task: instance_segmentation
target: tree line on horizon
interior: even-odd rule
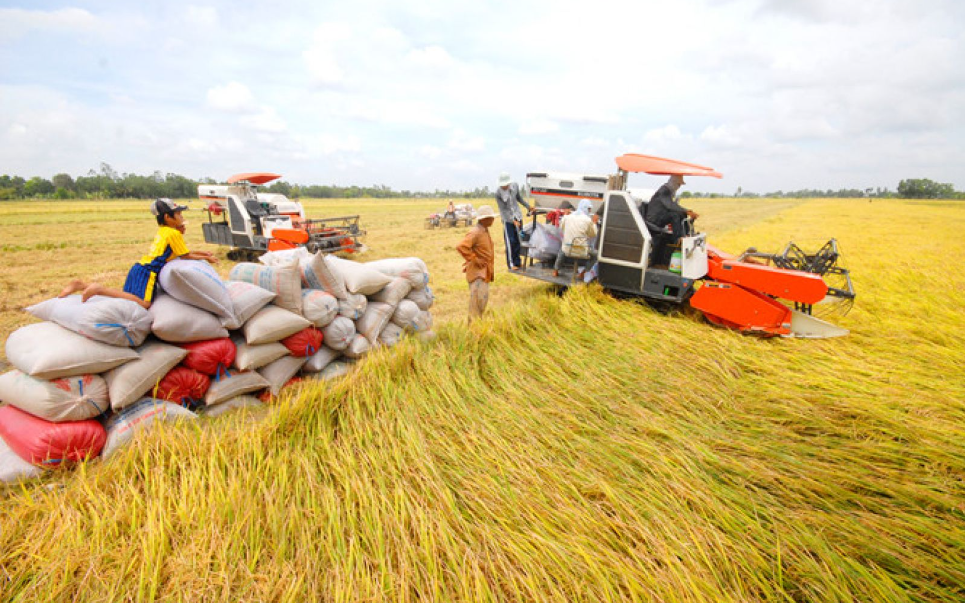
[[[108,164],[102,163],[98,171],[91,169],[86,175],[75,178],[66,173],[59,173],[48,179],[37,176],[28,179],[18,176],[0,175],[0,200],[29,199],[74,199],[149,198],[166,197],[183,199],[196,197],[198,184],[219,184],[213,179],[193,180],[177,174],[155,171],[152,175],[119,174]],[[956,191],[952,184],[936,182],[926,178],[900,180],[896,191],[881,187],[860,189],[852,188],[835,190],[805,189],[793,191],[777,191],[759,194],[738,188],[734,195],[685,191],[681,192],[681,198],[897,198],[920,199],[965,199],[965,192]],[[267,192],[283,194],[292,198],[488,198],[495,193],[486,186],[467,191],[438,190],[432,191],[394,190],[386,185],[361,186],[301,185],[278,181],[262,189]]]

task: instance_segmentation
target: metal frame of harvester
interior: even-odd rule
[[[818,251],[809,255],[792,242],[779,254],[760,253],[752,247],[737,258],[708,244],[704,233],[690,233],[679,240],[680,272],[652,264],[655,240],[668,235],[665,230],[645,221],[641,209],[648,200],[636,199],[626,187],[628,173],[640,172],[657,175],[707,176],[721,178],[721,174],[708,167],[662,158],[635,154],[626,154],[616,158],[618,173],[608,177],[545,173],[528,173],[527,182],[536,206],[533,219],[535,229],[536,216],[558,207],[562,199],[590,199],[596,210],[602,204],[604,208],[598,236],[598,281],[606,289],[655,302],[690,305],[700,311],[712,323],[752,334],[820,338],[846,335],[848,331],[813,316],[815,308],[832,305],[845,311],[853,304],[855,295],[848,270],[838,265],[840,255],[834,238]],[[554,276],[550,257],[535,262],[531,257],[517,275],[568,287],[575,279],[577,266],[565,266],[558,276]],[[836,285],[829,288],[825,277]]]
[[[232,260],[253,260],[265,252],[306,247],[310,252],[323,251],[330,253],[351,253],[361,249],[360,238],[366,233],[360,229],[358,215],[313,219],[307,219],[301,202],[293,201],[280,194],[258,192],[257,187],[282,177],[276,173],[242,173],[229,177],[227,185],[198,185],[199,198],[207,203],[208,222],[201,224],[205,242],[232,247],[227,256]]]

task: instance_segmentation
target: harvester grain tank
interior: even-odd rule
[[[305,247],[312,252],[319,251],[353,253],[361,248],[360,238],[365,234],[359,227],[359,216],[355,215],[318,219],[308,219],[300,202],[288,199],[284,194],[258,192],[257,187],[282,177],[271,173],[242,173],[230,177],[225,185],[198,185],[199,198],[207,203],[208,222],[201,224],[205,242],[232,247],[227,256],[233,260],[251,260],[265,252]]]
[[[816,338],[842,336],[849,332],[814,316],[814,308],[824,306],[850,308],[855,296],[848,271],[838,265],[839,253],[834,238],[815,253],[807,253],[792,242],[780,253],[760,253],[752,248],[735,257],[708,244],[704,233],[695,233],[689,220],[686,224],[688,232],[679,241],[679,262],[676,267],[653,265],[655,240],[668,232],[643,218],[647,200],[634,197],[626,187],[629,173],[660,175],[700,176],[722,178],[722,174],[708,167],[668,159],[636,154],[626,154],[616,158],[618,173],[606,177],[542,172],[528,174],[528,183],[536,208],[532,229],[537,230],[536,216],[558,208],[563,199],[592,200],[595,209],[603,207],[598,239],[598,280],[604,288],[627,295],[641,297],[654,302],[689,305],[701,312],[710,322],[747,333]],[[526,265],[515,274],[566,286],[574,281],[576,266],[566,268],[554,277],[551,258],[534,258],[531,247]],[[825,279],[834,281],[830,288]]]

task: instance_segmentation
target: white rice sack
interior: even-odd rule
[[[294,249],[290,249],[274,251],[269,251],[261,255],[258,259],[264,265],[272,267],[289,265],[294,262],[303,265],[311,260],[312,254],[304,247],[298,247]]]
[[[436,338],[436,333],[430,329],[431,330],[420,331],[417,336],[420,340],[424,342],[430,342]]]
[[[387,286],[377,293],[370,296],[371,301],[386,303],[390,305],[395,306],[408,295],[412,288],[411,283],[403,277],[396,277]]]
[[[326,345],[322,345],[319,351],[308,358],[306,363],[302,367],[302,372],[312,373],[316,373],[321,371],[329,364],[341,356],[341,352],[332,349]]]
[[[301,281],[300,270],[296,262],[285,266],[270,267],[254,263],[239,263],[233,267],[230,273],[230,280],[252,283],[277,295],[273,302],[277,306],[301,315]]]
[[[117,346],[134,347],[141,344],[151,331],[152,318],[146,309],[134,301],[103,296],[94,296],[84,303],[81,295],[71,295],[63,298],[53,298],[26,308],[27,312],[40,319],[54,322],[70,330],[100,342]]]
[[[279,342],[275,342],[263,344],[251,345],[247,344],[243,337],[233,335],[232,340],[236,347],[236,353],[233,366],[240,370],[252,370],[265,365],[285,355],[289,355],[289,351],[285,345]]]
[[[339,313],[339,300],[329,293],[325,291],[314,289],[304,289],[302,292],[302,315],[317,327],[323,327],[328,325]]]
[[[51,322],[42,322],[21,327],[8,336],[5,346],[6,358],[14,367],[31,376],[41,379],[53,379],[88,374],[97,374],[138,358],[137,352],[130,348],[113,346],[92,340]]]
[[[344,283],[339,273],[332,269],[330,260],[323,252],[319,251],[306,263],[301,266],[302,282],[304,287],[326,291],[339,299],[345,298],[347,294]]]
[[[432,314],[426,311],[421,311],[415,321],[415,330],[420,333],[431,330],[433,323]]]
[[[30,463],[19,456],[0,437],[0,482],[5,483],[11,483],[36,477],[42,474],[43,469]]]
[[[368,339],[370,344],[375,344],[379,335],[393,315],[394,307],[384,303],[378,302],[371,302],[368,306],[363,316],[357,321],[356,326],[357,331]]]
[[[163,377],[187,355],[188,351],[180,347],[152,341],[137,348],[138,359],[116,368],[105,374],[111,406],[115,410],[121,410],[137,401],[154,388]]]
[[[350,293],[369,295],[376,293],[390,283],[393,277],[388,276],[372,268],[365,264],[332,256],[326,256],[326,260],[332,271],[337,273],[344,283],[346,290]]]
[[[322,329],[323,333],[323,344],[334,350],[340,351],[345,349],[357,333],[355,324],[351,319],[340,316],[334,319],[329,325]]]
[[[418,315],[422,312],[416,303],[407,299],[399,303],[392,316],[391,321],[404,329],[411,331],[418,331],[417,324]]]
[[[308,358],[289,356],[284,356],[263,367],[259,368],[257,372],[270,384],[270,390],[273,395],[277,395],[283,386],[300,371],[302,367],[306,362]]]
[[[366,263],[366,266],[393,277],[401,277],[406,279],[413,288],[421,288],[427,286],[429,279],[429,272],[427,266],[420,258],[414,257],[396,258],[378,260]]]
[[[404,331],[402,327],[390,321],[379,335],[379,342],[386,346],[391,347],[397,344],[403,335]]]
[[[350,294],[344,299],[339,300],[338,305],[339,308],[338,313],[339,315],[354,321],[362,317],[367,308],[368,302],[366,296],[359,294]]]
[[[361,357],[368,353],[373,347],[367,338],[361,334],[357,334],[343,352],[343,355],[349,358],[356,359]]]
[[[214,417],[222,415],[233,410],[240,410],[244,409],[253,411],[263,407],[264,405],[258,398],[248,395],[240,395],[229,400],[211,407],[204,407],[200,410],[205,416]]]
[[[106,458],[125,445],[138,435],[146,432],[151,424],[156,421],[170,421],[195,419],[198,415],[180,406],[163,400],[146,397],[129,406],[120,412],[110,417],[106,423],[107,438],[101,455]]]
[[[347,375],[350,372],[354,365],[352,363],[340,360],[338,360],[330,363],[321,371],[317,375],[317,379],[328,380],[333,379]]]
[[[228,336],[228,330],[222,325],[221,318],[211,313],[180,301],[171,296],[165,295],[159,295],[151,305],[149,312],[153,320],[152,330],[155,336],[165,341],[176,343],[183,343],[223,338]]]
[[[167,294],[183,302],[215,314],[220,317],[230,317],[232,313],[232,304],[226,285],[216,271],[208,262],[201,260],[187,260],[179,259],[168,262],[161,270],[158,277],[162,290]]]
[[[239,281],[232,281],[226,284],[232,304],[232,317],[222,318],[222,325],[231,330],[240,329],[256,312],[276,298],[277,294],[250,283]]]
[[[279,341],[310,326],[310,322],[302,316],[276,306],[270,305],[261,309],[250,319],[244,324],[243,331],[248,345],[255,345]]]
[[[48,381],[34,378],[18,370],[13,370],[0,375],[0,401],[9,404],[35,416],[54,422],[75,421],[96,417],[110,408],[108,397],[108,387],[104,379],[97,375],[85,375]]]
[[[225,402],[237,396],[269,388],[269,383],[257,371],[234,372],[228,377],[223,376],[210,385],[205,397],[205,406],[213,406]]]
[[[405,298],[416,303],[421,310],[428,311],[434,303],[434,296],[430,288],[427,286],[421,289],[413,289]]]

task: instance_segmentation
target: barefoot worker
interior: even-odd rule
[[[157,275],[168,261],[176,258],[205,260],[213,264],[219,260],[208,251],[189,252],[183,237],[185,222],[182,212],[188,207],[178,205],[169,198],[158,198],[151,204],[151,212],[155,216],[159,227],[149,253],[132,266],[128,274],[122,291],[73,279],[58,297],[64,297],[73,293],[82,292],[82,300],[87,301],[91,296],[98,295],[131,300],[148,309],[153,301],[157,285]]]
[[[527,211],[528,216],[532,209],[523,198],[518,185],[512,181],[511,176],[506,172],[502,172],[499,178],[495,197],[503,225],[508,267],[512,272],[521,269],[519,230],[522,226],[522,213],[517,205],[524,207]]]
[[[457,246],[457,250],[465,261],[463,268],[470,289],[469,306],[469,322],[483,315],[488,301],[488,293],[489,283],[493,281],[494,269],[494,246],[488,230],[495,220],[495,213],[489,205],[483,205],[477,212],[477,224],[471,229]]]

